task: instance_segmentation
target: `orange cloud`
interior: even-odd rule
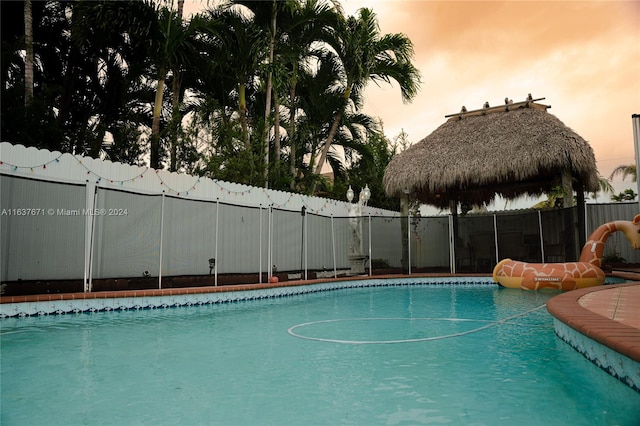
[[[458,111],[463,104],[469,109],[478,108],[487,100],[493,105],[503,102],[506,96],[519,101],[531,92],[534,97],[546,97],[546,102],[552,105],[550,112],[589,141],[593,147],[601,174],[606,178],[617,165],[634,163],[634,152],[631,115],[640,111],[640,1],[580,1],[572,2],[404,1],[377,0],[345,3],[372,8],[377,13],[382,32],[403,32],[413,41],[416,53],[415,62],[423,74],[423,90],[410,106],[401,105],[397,89],[368,86],[366,112],[382,116],[388,136],[393,137],[403,128],[415,143],[444,122],[444,115]],[[617,183],[626,187],[633,186],[629,183]]]
[[[590,142],[594,150],[601,175],[607,177],[616,166],[635,162],[631,115],[640,111],[640,1],[501,1],[342,0],[345,13],[354,14],[359,7],[372,8],[378,16],[382,33],[404,33],[413,41],[415,49],[415,63],[423,74],[422,90],[411,105],[403,105],[397,86],[368,85],[365,112],[380,117],[384,123],[387,136],[394,137],[404,128],[412,142],[417,142],[444,122],[444,115],[459,111],[462,104],[470,109],[479,108],[487,100],[493,105],[504,102],[505,97],[522,101],[530,92],[535,97],[546,97],[545,103],[553,105],[549,111]],[[207,1],[186,1],[185,11],[206,7]],[[613,184],[621,190],[635,185],[618,180]]]

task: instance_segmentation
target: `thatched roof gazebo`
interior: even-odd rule
[[[449,207],[455,215],[459,204],[474,205],[489,204],[498,194],[510,200],[524,194],[539,195],[550,192],[554,186],[562,185],[566,195],[576,191],[579,201],[584,202],[584,192],[596,192],[599,188],[599,177],[592,148],[584,139],[546,110],[551,107],[536,102],[545,98],[533,99],[530,94],[526,101],[514,103],[506,98],[504,105],[468,111],[463,107],[462,112],[445,116],[448,120],[424,139],[394,157],[386,169],[383,182],[386,193],[391,196],[400,196],[409,192],[415,193],[421,202],[443,208]],[[565,207],[573,205],[573,196],[565,197]]]

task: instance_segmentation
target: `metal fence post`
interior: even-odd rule
[[[640,166],[640,114],[632,114],[633,135],[634,139],[635,154],[635,158],[636,172]],[[636,179],[637,183],[637,188],[639,196],[638,197],[640,204],[640,179]]]
[[[496,214],[493,214],[493,222],[494,236],[495,256],[496,262],[499,262],[499,252],[498,241],[497,222],[497,218]]]
[[[262,204],[260,204],[259,207],[259,283],[262,283],[262,260],[263,262],[262,255],[262,231],[263,233],[262,224]]]
[[[216,203],[216,210],[215,233],[215,256],[214,279],[214,286],[218,286],[218,270],[219,260],[218,251],[219,229],[219,198],[217,198]]]
[[[159,266],[158,281],[158,285],[159,289],[162,289],[162,273],[163,251],[163,232],[165,199],[165,192],[163,189],[161,197],[161,208],[160,229],[160,233],[159,256]]]
[[[336,253],[335,240],[334,221],[334,217],[332,212],[331,217],[331,228],[332,244],[333,260],[334,278],[337,278],[337,274]]]
[[[412,272],[411,269],[411,216],[410,211],[407,216],[407,224],[408,244],[408,273],[410,276]]]
[[[453,221],[453,215],[448,215],[449,229],[449,247],[450,269],[451,273],[455,274],[456,272],[455,246],[454,236]]]
[[[369,242],[368,252],[369,258],[369,276],[372,276],[372,244],[371,223],[371,213],[369,213],[368,218],[368,222]]]
[[[272,248],[273,240],[273,205],[269,205],[268,216],[268,252],[267,256],[268,262],[268,278],[269,282],[273,274],[273,262],[272,264],[273,258]]]
[[[85,215],[85,250],[84,279],[83,288],[84,286],[84,292],[90,292],[92,289],[91,274],[93,257],[95,217],[94,213],[96,209],[97,192],[98,188],[96,184],[92,184],[88,179],[86,182],[86,189],[85,208],[89,213]]]
[[[544,239],[543,234],[543,228],[542,223],[541,214],[540,210],[537,211],[538,215],[538,220],[539,232],[541,248],[542,263],[545,263]]]
[[[304,223],[304,232],[306,237],[305,240],[304,250],[305,262],[305,280],[308,280],[308,228],[308,221],[307,216],[305,216]]]
[[[307,257],[307,238],[305,238],[307,231],[307,223],[306,208],[304,205],[301,209],[302,221],[302,230],[301,253],[301,268],[304,272],[304,280],[308,280]]]

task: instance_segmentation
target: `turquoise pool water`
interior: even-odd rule
[[[533,293],[487,285],[417,285],[347,289],[271,299],[165,309],[119,311],[1,319],[1,425],[90,425],[169,424],[192,425],[415,425],[419,424],[510,425],[638,425],[640,417],[640,395],[598,368],[554,335],[552,320],[543,305],[553,293]]]

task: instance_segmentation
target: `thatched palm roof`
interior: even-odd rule
[[[398,196],[407,190],[416,192],[422,202],[440,207],[448,207],[450,201],[472,204],[490,203],[497,194],[509,199],[525,194],[538,195],[549,192],[554,185],[560,184],[562,174],[571,176],[574,190],[593,192],[599,189],[599,179],[593,152],[588,142],[562,123],[559,119],[546,111],[548,106],[534,103],[530,97],[527,101],[474,111],[450,115],[450,119],[421,141],[394,157],[386,169],[383,182],[387,195]]]

